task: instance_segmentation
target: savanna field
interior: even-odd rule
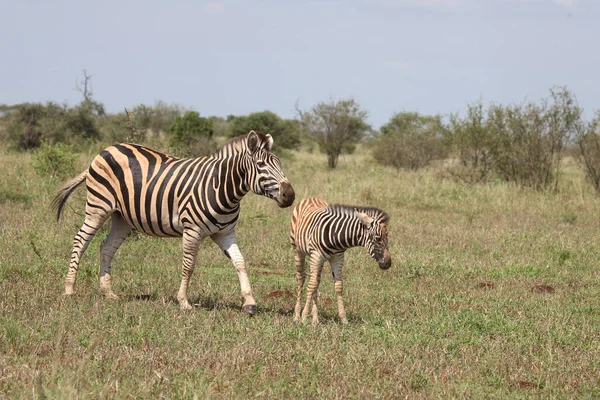
[[[244,198],[237,233],[260,312],[251,318],[240,312],[239,282],[234,267],[211,240],[203,241],[189,291],[195,310],[182,312],[175,299],[181,278],[181,240],[158,239],[132,233],[113,260],[113,289],[120,299],[106,301],[100,294],[98,280],[100,243],[108,233],[109,222],[97,235],[82,259],[74,297],[62,297],[73,237],[83,222],[85,191],[81,186],[70,199],[59,224],[49,204],[66,178],[41,178],[32,167],[30,154],[1,151],[0,160],[0,398],[322,398],[516,398],[529,397],[594,398],[600,396],[600,201],[578,163],[566,158],[557,193],[535,191],[500,182],[468,186],[446,178],[441,163],[415,172],[376,165],[367,149],[361,148],[355,154],[341,156],[336,170],[327,169],[324,154],[292,151],[282,165],[296,192],[296,200],[316,195],[331,202],[375,206],[389,212],[392,268],[383,272],[361,247],[347,251],[344,273],[345,302],[349,324],[344,326],[338,321],[335,294],[327,263],[320,288],[320,324],[314,327],[293,324],[296,282],[294,260],[288,232],[292,208],[281,209],[271,200],[251,194]],[[85,169],[95,154],[90,152],[79,158],[78,170]]]

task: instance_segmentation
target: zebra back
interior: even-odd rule
[[[294,200],[294,192],[283,172],[279,159],[270,152],[273,141],[272,136],[252,131],[248,134],[232,139],[212,156],[200,158],[178,158],[135,144],[124,143],[107,147],[95,157],[88,170],[64,186],[56,196],[54,203],[59,215],[70,193],[87,178],[87,197],[86,212],[98,215],[98,221],[118,211],[128,224],[140,231],[155,236],[182,236],[184,227],[196,227],[197,235],[204,236],[234,226],[239,214],[239,203],[244,195],[251,191],[276,200],[280,207],[288,207]]]

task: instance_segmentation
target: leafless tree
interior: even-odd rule
[[[91,101],[93,94],[93,90],[91,81],[92,75],[88,75],[87,71],[84,68],[83,73],[84,77],[83,81],[79,82],[76,79],[75,85],[75,89],[83,95],[84,101],[89,102]],[[79,86],[82,85],[83,87]]]

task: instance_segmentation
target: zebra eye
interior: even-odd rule
[[[256,164],[257,164],[257,166],[262,168],[263,167],[266,165],[264,162],[259,160]]]

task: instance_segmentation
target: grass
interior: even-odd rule
[[[36,176],[29,156],[0,153],[0,166],[4,178],[0,182],[0,398],[246,398],[250,397],[285,398],[442,398],[600,397],[600,250],[598,243],[600,201],[575,164],[568,164],[558,194],[544,194],[499,183],[469,187],[442,179],[438,168],[415,172],[397,171],[372,164],[366,152],[342,157],[336,171],[328,171],[322,154],[297,153],[282,162],[299,199],[316,195],[333,202],[377,206],[391,214],[390,237],[393,267],[382,272],[362,248],[349,250],[345,270],[345,301],[350,325],[342,327],[337,318],[334,288],[327,271],[321,286],[320,325],[314,328],[292,323],[296,273],[288,236],[290,209],[280,209],[268,199],[249,194],[244,200],[237,234],[260,310],[254,319],[240,313],[239,284],[233,266],[209,239],[202,244],[189,293],[196,306],[192,312],[180,312],[175,299],[180,280],[181,241],[132,235],[118,252],[113,263],[113,288],[121,299],[105,301],[98,290],[99,246],[109,227],[101,231],[84,255],[73,299],[61,296],[73,237],[83,220],[84,190],[79,189],[70,200],[60,224],[47,207],[62,181]],[[80,159],[82,170],[92,156]]]

